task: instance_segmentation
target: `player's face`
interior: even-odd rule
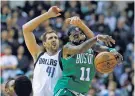
[[[14,84],[15,80],[10,80],[10,81],[6,83],[5,87],[5,91],[6,95],[10,96],[14,96],[15,92],[14,91]]]
[[[78,45],[84,42],[86,38],[86,37],[83,32],[79,31],[73,31],[75,32],[71,32],[70,39],[70,41],[74,44]]]
[[[53,51],[57,51],[59,47],[59,41],[58,36],[54,33],[49,33],[51,34],[47,34],[46,37],[45,47]]]

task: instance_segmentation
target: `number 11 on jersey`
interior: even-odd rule
[[[90,76],[90,68],[81,67],[80,69],[81,71],[81,75],[80,80],[85,81],[89,81],[90,79],[89,74]],[[85,74],[87,74],[86,76],[85,78]],[[86,73],[85,71],[86,69]]]

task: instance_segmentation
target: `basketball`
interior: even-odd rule
[[[94,64],[95,62],[95,67],[97,70],[98,71],[101,73],[111,73],[116,65],[117,63],[117,61],[114,55],[110,52],[102,52],[98,54],[95,59]]]

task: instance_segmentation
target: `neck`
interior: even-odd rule
[[[57,51],[46,49],[47,54],[51,56],[56,54],[57,52]]]

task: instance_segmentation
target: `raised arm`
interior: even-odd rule
[[[79,17],[76,16],[66,19],[66,23],[74,25],[78,27],[82,30],[83,30],[84,34],[89,38],[95,37],[94,36],[94,34],[86,25]],[[115,44],[115,40],[110,37],[111,36],[105,35],[100,39],[104,40],[104,43],[108,46],[108,45],[111,46],[111,43],[107,41],[111,40],[112,43]],[[97,50],[100,51],[104,51],[108,50],[108,47],[104,46],[100,45],[97,43],[95,44],[94,45],[94,50],[95,48],[97,52]]]
[[[79,17],[75,16],[74,17],[68,18],[65,20],[65,23],[74,25],[80,28],[88,38],[90,38],[94,37],[94,34],[86,25]]]
[[[56,17],[62,14],[58,13],[62,10],[60,9],[56,6],[54,6],[52,7],[48,10],[49,11],[35,18],[23,25],[23,33],[26,45],[34,60],[34,62],[37,58],[39,54],[40,53],[41,53],[40,47],[36,42],[35,35],[34,37],[33,30],[35,29],[43,22],[46,20],[50,19],[48,18]]]

